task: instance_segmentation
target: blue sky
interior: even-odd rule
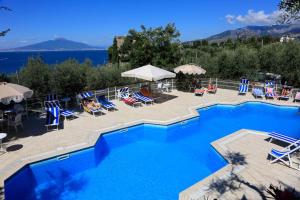
[[[175,23],[181,34],[181,41],[203,38],[226,30],[249,25],[267,25],[275,23],[278,13],[278,6],[279,0],[171,0],[151,0],[147,1],[143,0],[0,0],[0,5],[4,5],[10,7],[13,11],[9,12],[3,11],[0,12],[0,30],[7,28],[11,28],[11,32],[5,37],[0,37],[0,49],[16,47],[51,39],[62,37],[73,40],[83,42],[96,46],[107,46],[111,44],[112,40],[115,35],[125,35],[130,28],[139,29],[140,25],[143,24],[148,27],[153,27],[165,25],[170,22]]]

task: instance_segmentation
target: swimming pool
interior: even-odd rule
[[[72,153],[70,155],[54,158],[26,166],[5,181],[5,195],[7,200],[37,200],[41,199],[50,200],[54,199],[73,200],[93,199],[110,200],[126,199],[135,200],[169,200],[178,199],[179,192],[210,175],[227,164],[225,160],[213,149],[210,143],[240,129],[251,129],[263,131],[276,131],[294,137],[300,138],[300,120],[299,107],[287,107],[255,102],[250,102],[235,106],[227,105],[217,105],[205,108],[199,109],[200,116],[186,121],[166,126],[144,124],[112,132],[101,136],[94,147]]]

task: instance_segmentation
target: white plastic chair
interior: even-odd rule
[[[23,129],[22,117],[22,113],[17,114],[14,118],[15,119],[10,119],[8,122],[8,126],[10,127],[14,127],[16,132],[18,132],[18,126],[21,126]]]

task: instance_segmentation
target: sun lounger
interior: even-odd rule
[[[255,98],[260,97],[262,98],[264,95],[263,89],[261,88],[253,88],[252,91],[252,93]]]
[[[280,95],[276,98],[279,100],[288,100],[290,97],[290,90],[285,88],[283,88]]]
[[[49,127],[56,126],[56,130],[58,130],[59,122],[60,124],[59,118],[60,114],[59,109],[58,107],[51,107],[46,110],[47,114],[46,115],[46,121],[45,125],[47,129],[48,132]]]
[[[274,88],[268,87],[267,86],[265,95],[266,99],[270,99],[271,97],[273,100],[276,95],[275,91],[274,93]]]
[[[125,97],[127,98],[122,98],[122,101],[128,105],[135,107],[135,105],[136,105],[140,106],[141,104],[142,103],[138,102],[138,100],[134,98],[130,97]]]
[[[299,101],[300,101],[300,92],[297,92],[294,99],[294,102]]]
[[[58,95],[56,94],[48,94],[46,97],[46,101],[51,101],[58,100]]]
[[[99,104],[98,106],[97,103],[91,100],[83,100],[81,103],[82,106],[84,110],[85,111],[95,116],[97,114],[95,113],[99,113],[102,114],[102,110]]]
[[[120,100],[126,96],[126,97],[129,96],[129,88],[127,87],[123,87],[125,88],[121,88],[117,90],[117,96]]]
[[[265,81],[265,87],[267,88],[268,87],[272,87],[273,88],[275,84],[274,85],[274,81]]]
[[[246,94],[248,91],[249,86],[246,84],[240,84],[239,87],[239,94]]]
[[[55,101],[45,101],[44,104],[46,110],[50,108],[57,107],[60,111],[60,115],[64,117],[65,119],[69,117],[75,117],[75,113],[69,110],[67,110],[63,109],[63,108],[60,104],[58,100],[53,100]]]
[[[197,96],[203,96],[204,92],[205,94],[205,89],[201,88],[197,88],[194,90],[194,94]]]
[[[147,97],[141,94],[143,93],[140,92],[135,92],[134,94],[133,92],[133,97],[138,100],[146,104],[148,103],[152,103],[153,105],[154,101],[153,98]]]
[[[274,132],[272,132],[268,134],[270,137],[269,143],[270,141],[271,143],[274,139],[279,140],[285,142],[289,144],[295,143],[295,142],[299,140],[285,135]]]
[[[115,104],[114,104],[110,101],[103,95],[101,96],[99,96],[95,99],[97,99],[98,103],[100,103],[102,107],[108,110],[113,109],[111,110],[116,110],[116,108]]]
[[[291,144],[287,147],[281,150],[272,149],[269,154],[270,158],[271,156],[270,163],[274,163],[278,161],[279,161],[290,167],[295,169],[300,170],[299,165],[298,163],[295,163],[295,165],[293,165],[294,163],[292,159],[292,154],[299,150],[300,148],[300,140],[299,140],[294,143]]]
[[[216,93],[217,89],[216,85],[210,84],[209,83],[207,90],[208,93]]]
[[[83,98],[81,99],[86,99],[94,97],[94,96],[93,92],[89,91],[87,92],[80,93],[80,96]]]

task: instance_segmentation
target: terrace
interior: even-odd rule
[[[106,112],[103,116],[95,117],[86,113],[78,113],[78,118],[64,122],[64,128],[57,131],[44,132],[44,120],[33,117],[25,121],[23,131],[17,134],[12,134],[6,142],[7,152],[0,156],[0,187],[3,187],[4,180],[10,176],[23,166],[29,163],[64,154],[81,149],[93,146],[101,134],[112,130],[121,129],[134,125],[144,123],[161,124],[165,125],[185,120],[198,115],[197,108],[204,107],[215,104],[237,104],[248,101],[259,101],[266,102],[278,105],[299,105],[291,100],[287,101],[256,99],[249,93],[242,96],[237,94],[237,90],[230,90],[236,88],[235,83],[221,82],[220,87],[229,89],[218,89],[217,94],[206,94],[202,97],[197,97],[193,93],[181,92],[175,89],[171,92],[164,95],[163,101],[150,106],[144,106],[137,108],[133,108],[116,99],[112,101],[117,105],[118,111],[114,112]],[[300,191],[299,182],[299,172],[279,164],[269,164],[266,159],[267,153],[276,145],[263,141],[267,137],[264,133],[247,130],[241,130],[217,141],[212,144],[217,150],[222,155],[228,160],[230,164],[184,191],[180,192],[180,199],[203,199],[203,196],[209,196],[209,198],[220,198],[221,194],[223,199],[241,199],[244,195],[249,199],[266,199],[266,194],[262,191],[262,186],[266,187],[271,183],[276,185],[281,184],[295,187],[296,191]],[[242,162],[233,163],[228,156],[228,152],[238,153],[238,157],[242,158]],[[110,94],[115,89],[110,89]],[[231,173],[234,167],[234,174]],[[111,95],[111,99],[116,97]]]

